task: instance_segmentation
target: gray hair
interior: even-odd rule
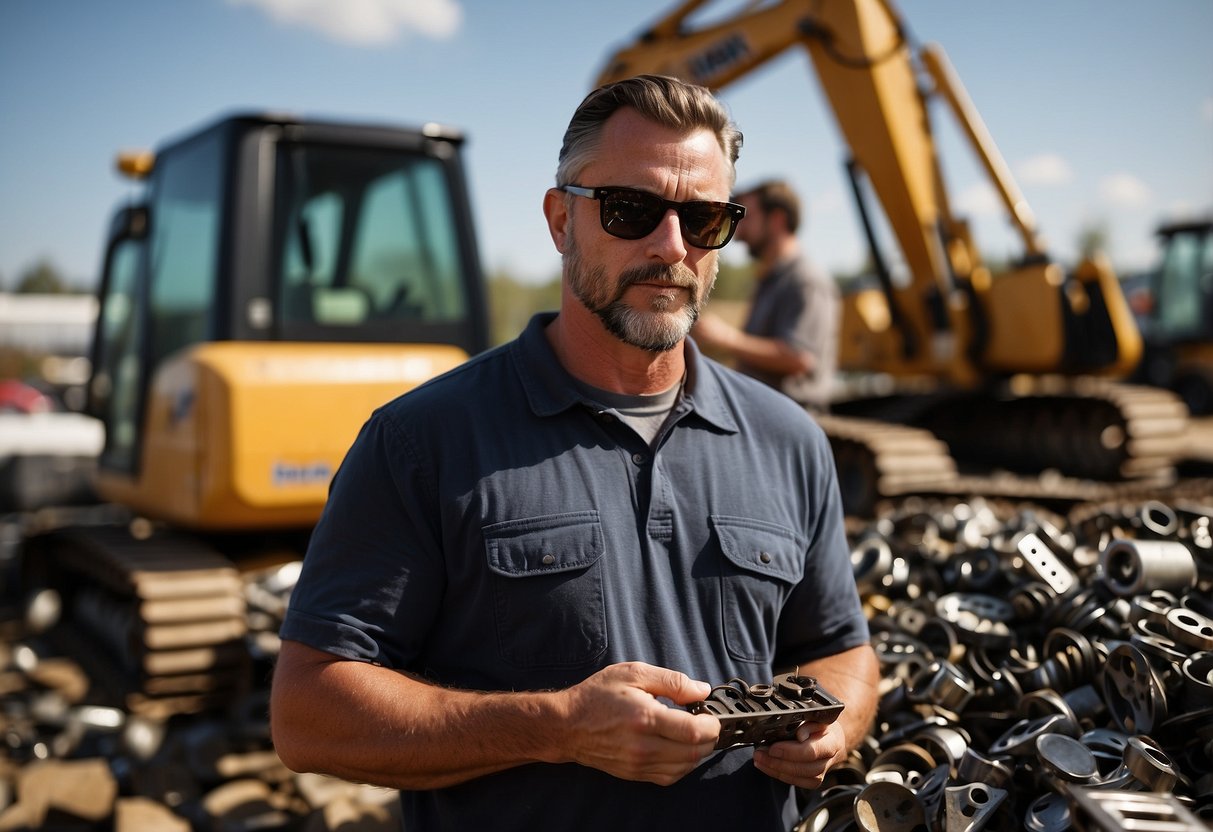
[[[627,107],[635,109],[644,117],[660,125],[684,131],[707,128],[714,134],[729,164],[731,186],[735,178],[735,166],[743,141],[743,135],[733,122],[723,104],[705,87],[689,84],[668,76],[642,75],[607,84],[591,92],[577,108],[564,135],[556,173],[556,187],[573,183],[582,170],[592,161],[600,143],[603,127],[608,118],[618,110]]]

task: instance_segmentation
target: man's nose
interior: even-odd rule
[[[645,238],[653,255],[664,262],[672,264],[684,260],[687,254],[687,245],[683,237],[680,218],[675,210],[671,207],[665,214],[654,230]]]

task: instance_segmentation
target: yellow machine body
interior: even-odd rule
[[[330,480],[368,415],[378,406],[468,358],[462,350],[451,346],[221,342],[197,344],[164,363],[152,380],[141,452],[143,464],[135,477],[103,470],[97,485],[104,498],[183,527],[212,530],[303,528],[315,523],[324,504]]]

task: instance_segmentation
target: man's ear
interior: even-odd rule
[[[551,237],[558,252],[565,254],[569,233],[569,222],[568,201],[565,193],[555,188],[550,188],[545,194],[543,205],[543,209],[548,225]]]

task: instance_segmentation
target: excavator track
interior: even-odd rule
[[[918,422],[945,441],[962,467],[996,468],[1029,475],[1054,469],[1063,476],[1109,482],[1164,478],[1173,476],[1176,462],[1183,454],[1188,411],[1179,397],[1169,391],[1090,378],[1068,381],[1042,380],[1012,394],[995,398],[966,397],[935,408]]]
[[[137,537],[124,525],[56,530],[32,539],[26,558],[29,580],[36,586],[59,593],[62,615],[48,635],[78,657],[106,695],[132,712],[156,719],[206,710],[229,703],[250,687],[251,664],[246,644],[247,618],[242,578],[233,564],[217,551],[193,538],[160,531]]]
[[[957,480],[958,474],[955,462],[949,454],[947,445],[925,430],[876,420],[819,413],[815,418],[828,437],[835,460],[844,509],[848,515],[870,516],[881,499],[916,492],[950,487]]]
[[[967,494],[1078,502],[1106,499],[1175,482],[1177,461],[1185,457],[1187,411],[1179,397],[1168,391],[1090,378],[1071,380],[1044,379],[997,396],[965,393],[893,396],[880,400],[843,403],[840,414],[818,418],[833,445],[847,513],[869,516],[879,500],[911,493]]]

